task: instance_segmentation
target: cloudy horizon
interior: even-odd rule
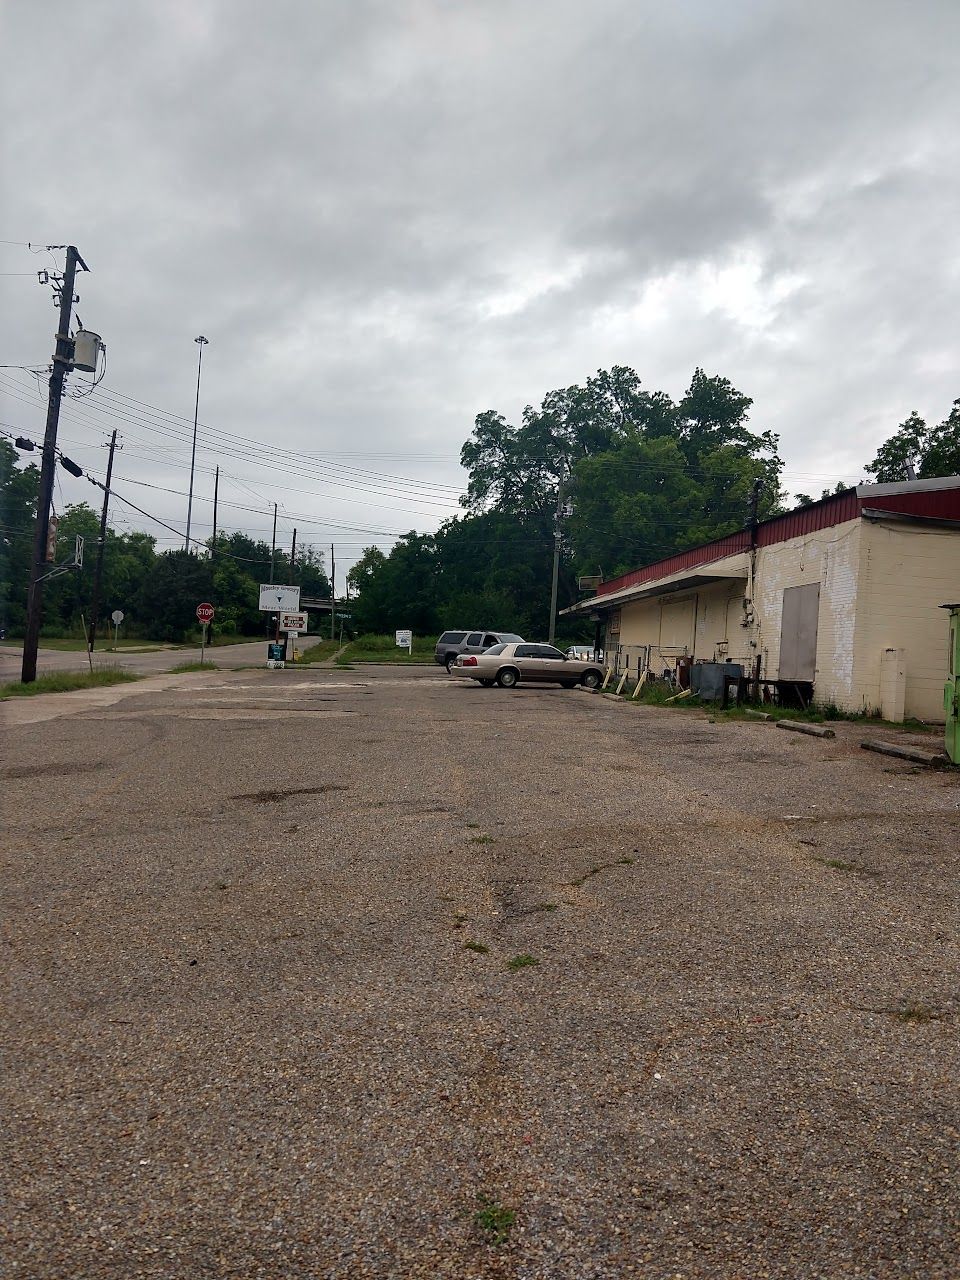
[[[618,363],[635,367],[646,388],[681,396],[695,367],[726,377],[754,401],[750,426],[779,433],[789,494],[856,481],[880,444],[912,410],[937,423],[960,393],[957,352],[960,299],[958,5],[942,0],[824,3],[682,0],[675,4],[407,0],[331,0],[323,4],[222,2],[35,4],[14,0],[3,11],[4,194],[0,200],[0,425],[41,439],[46,387],[29,372],[49,363],[56,314],[34,273],[63,259],[26,246],[74,242],[92,270],[78,280],[80,318],[108,343],[107,377],[89,397],[65,401],[59,436],[64,450],[102,478],[109,432],[122,433],[115,489],[178,530],[184,529],[199,334],[205,334],[193,533],[210,535],[213,467],[221,466],[221,525],[269,539],[272,503],[279,503],[278,543],[337,547],[338,575],[372,542],[384,547],[410,527],[429,532],[458,510],[459,452],[477,413],[494,408],[516,423],[524,405]],[[166,549],[183,538],[113,503],[111,524],[149,530]],[[57,504],[100,500],[87,481],[58,473]]]

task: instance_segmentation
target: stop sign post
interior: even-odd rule
[[[196,609],[196,615],[201,624],[201,653],[200,662],[202,666],[204,662],[204,651],[208,624],[212,622],[215,614],[215,610],[213,605],[207,602],[199,603]]]

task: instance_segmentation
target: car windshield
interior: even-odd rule
[[[523,642],[523,638],[518,635],[510,633],[500,633],[502,637],[503,643],[514,643]]]
[[[501,654],[507,646],[504,642],[493,646],[484,651],[485,656]]]

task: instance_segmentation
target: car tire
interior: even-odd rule
[[[503,688],[513,688],[518,682],[519,678],[519,674],[514,668],[505,668],[498,673],[496,680],[497,684]]]
[[[493,686],[495,682],[493,679],[487,678],[483,678],[477,682],[482,686],[488,688]]]
[[[456,664],[457,656],[456,654],[447,654],[444,664],[448,673],[451,673],[452,669]]]
[[[581,677],[581,683],[584,688],[592,690],[599,688],[602,682],[602,676],[600,672],[595,670],[589,670]]]

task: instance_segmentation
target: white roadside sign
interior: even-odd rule
[[[296,586],[277,584],[259,584],[259,610],[270,612],[288,611],[297,612],[300,607],[300,587]]]
[[[396,630],[396,646],[401,647],[406,647],[408,651],[412,651],[412,630]]]
[[[304,612],[290,612],[280,611],[279,627],[281,631],[291,633],[299,633],[306,632],[308,628],[308,615]]]

